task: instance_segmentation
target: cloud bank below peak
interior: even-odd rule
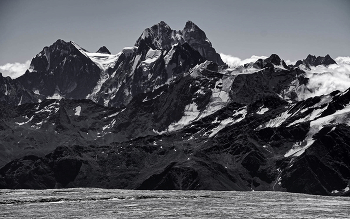
[[[339,57],[334,60],[338,63],[327,66],[320,65],[315,67],[313,67],[309,70],[303,69],[306,73],[306,77],[309,78],[309,83],[308,81],[307,87],[310,93],[305,93],[305,96],[301,98],[304,99],[315,96],[325,95],[330,93],[336,90],[344,91],[350,87],[350,57]]]
[[[303,69],[306,73],[306,77],[310,79],[306,86],[307,88],[305,92],[299,96],[300,99],[304,99],[315,96],[325,95],[330,93],[336,90],[344,91],[350,87],[350,57],[348,56],[346,57],[338,57],[333,59],[338,63],[327,66],[320,65],[315,67],[311,67],[311,69]],[[8,63],[4,65],[0,66],[0,71],[4,77],[10,76],[13,80],[24,74],[30,65],[30,59],[24,63]],[[230,68],[234,68],[244,64],[257,61],[258,59],[262,59],[269,58],[266,56],[258,56],[254,55],[249,58],[245,59],[241,59],[233,56],[220,53],[222,59]],[[286,64],[294,64],[295,62],[290,61],[286,60]]]
[[[339,64],[346,64],[350,65],[350,57],[348,56],[346,57],[338,57],[334,60]]]
[[[25,73],[28,68],[29,68],[30,64],[30,60],[29,60],[24,63],[20,63],[16,62],[17,63],[8,63],[4,65],[0,66],[0,72],[2,73],[3,77],[7,77],[8,76],[12,78],[13,79],[17,78]]]
[[[305,90],[301,93],[298,94],[300,100],[305,99],[316,96],[325,95],[337,90],[344,91],[350,87],[350,57],[338,57],[333,59],[338,63],[327,66],[320,65],[315,67],[312,66],[311,69],[301,68],[306,72],[306,76],[309,80]],[[222,59],[230,68],[234,68],[247,63],[254,62],[261,58],[262,59],[268,58],[265,56],[258,56],[254,55],[247,59],[242,59],[233,56],[220,53]],[[295,65],[296,61],[285,60],[287,65]]]
[[[249,58],[243,60],[237,57],[231,56],[232,55],[228,55],[221,53],[220,54],[221,58],[230,68],[234,68],[239,66],[242,65],[247,64],[245,63],[255,62],[259,59],[264,59],[269,58],[266,56],[258,56],[254,55]]]

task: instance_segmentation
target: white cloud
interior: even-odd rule
[[[335,59],[338,64],[332,64],[327,67],[320,65],[315,67],[311,67],[311,70],[306,70],[306,75],[309,79],[309,83],[307,84],[307,88],[312,92],[305,94],[305,98],[316,96],[325,95],[330,93],[336,90],[344,91],[350,87],[350,57],[339,57]]]
[[[299,93],[299,99],[306,99],[311,97],[329,94],[335,90],[344,91],[350,87],[350,57],[339,57],[334,60],[338,63],[327,66],[320,65],[315,67],[311,67],[311,70],[303,69],[306,73],[306,77],[309,78],[309,82],[306,86],[308,89],[303,90],[302,93]],[[247,63],[254,62],[259,59],[264,59],[268,57],[264,56],[257,56],[253,55],[252,57],[243,60],[237,57],[220,53],[222,59],[230,68],[234,68]],[[295,61],[285,60],[286,64],[288,65],[297,63]]]
[[[221,53],[220,54],[221,58],[230,68],[234,68],[244,64],[257,61],[259,59],[264,59],[269,58],[266,56],[256,56],[254,55],[249,58],[243,60],[237,57],[231,56],[232,55],[228,55]]]
[[[295,65],[297,61],[285,60],[285,63],[288,65]]]
[[[349,64],[350,66],[350,57],[349,56],[347,57],[338,57],[334,60],[339,64]]]
[[[265,56],[258,56],[254,55],[249,58],[242,60],[241,63],[243,65],[247,63],[254,62],[255,62],[259,59],[265,59],[269,57]]]
[[[14,79],[24,74],[27,69],[29,68],[30,64],[30,60],[29,60],[24,63],[17,63],[19,62],[13,63],[8,63],[2,66],[0,66],[0,71],[4,77],[9,76]]]
[[[220,53],[221,58],[225,64],[226,63],[230,68],[233,68],[239,66],[241,62],[241,59],[237,57],[234,57],[230,55],[226,55],[222,53]]]

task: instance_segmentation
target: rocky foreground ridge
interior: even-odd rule
[[[32,61],[30,67],[24,75],[16,79],[0,76],[0,188],[28,188],[39,189],[69,187],[92,187],[138,189],[265,190],[295,192],[326,195],[349,195],[350,169],[349,123],[350,113],[350,90],[337,91],[321,96],[312,96],[307,71],[312,71],[312,67],[322,65],[326,67],[337,64],[329,55],[322,57],[309,56],[293,65],[287,65],[277,54],[232,69],[225,65],[202,30],[190,20],[181,31],[173,30],[163,22],[145,29],[133,47],[127,47],[114,56],[106,47],[102,47],[95,53],[88,52],[73,42],[57,41],[52,45],[43,49]]]

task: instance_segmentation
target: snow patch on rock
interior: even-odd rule
[[[35,114],[46,113],[48,113],[53,114],[58,112],[59,108],[59,103],[57,102],[53,102],[55,103],[50,104],[39,110],[35,112]],[[37,109],[39,109],[40,105],[39,106],[38,104]]]
[[[45,99],[56,99],[60,100],[61,99],[65,97],[61,96],[62,95],[57,92],[56,92],[51,96],[49,96]]]
[[[77,106],[75,109],[75,114],[76,116],[80,116],[81,112],[81,106]]]
[[[196,103],[192,103],[188,105],[185,108],[183,117],[178,121],[169,125],[167,131],[175,131],[180,129],[186,125],[191,124],[189,123],[197,119],[200,113],[200,112],[197,107],[198,107]]]
[[[208,136],[211,137],[212,137],[216,135],[219,131],[223,129],[227,126],[232,125],[241,121],[244,119],[247,113],[247,111],[246,107],[243,107],[235,112],[232,116],[232,117],[225,119],[220,122],[218,126],[213,129],[212,130],[210,135]],[[240,118],[237,118],[238,117]]]
[[[226,106],[230,99],[229,94],[234,78],[233,78],[229,76],[224,76],[223,78],[217,81],[213,89],[212,90],[212,95],[209,103],[203,112],[201,112],[199,119],[203,118],[209,115],[210,115]],[[202,92],[200,89],[198,92]]]
[[[103,131],[107,129],[108,129],[112,128],[115,124],[116,123],[116,119],[114,119],[110,122],[112,123],[110,123],[107,125],[106,125],[103,127],[102,128]]]
[[[7,95],[5,96],[9,95],[8,88],[7,89],[7,84],[5,84],[5,91],[4,95]]]
[[[316,120],[310,122],[310,129],[308,133],[307,132],[307,136],[302,142],[298,142],[283,156],[287,157],[292,156],[299,156],[304,153],[307,148],[311,146],[314,141],[313,136],[321,130],[324,126],[328,125],[345,124],[350,125],[350,105],[347,105],[344,109],[336,111],[336,112],[330,115],[316,119]]]
[[[273,119],[272,119],[266,123],[259,126],[258,129],[260,129],[270,127],[278,127],[289,118],[298,113],[300,111],[298,110],[297,110],[293,113],[291,113],[291,109],[296,105],[294,103],[288,110],[282,113],[278,116]]]
[[[34,116],[31,116],[31,118],[27,119],[29,118],[26,116],[24,116],[26,117],[24,118],[29,120],[22,122],[14,122],[18,125],[21,126],[30,122],[33,120]]]
[[[263,107],[260,107],[256,113],[261,115],[267,112],[268,110],[269,112],[269,108],[266,108],[262,106]]]
[[[133,51],[136,51],[138,47],[134,46],[135,47],[124,47],[122,51],[122,53],[123,53],[127,56],[131,55],[135,52]]]
[[[22,101],[23,97],[22,95],[18,104],[18,106],[22,104]]]
[[[122,53],[121,52],[117,54],[114,55],[102,53],[93,53],[85,52],[86,55],[102,70],[105,71],[109,68],[114,67],[115,64],[119,58]]]

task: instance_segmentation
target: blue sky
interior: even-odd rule
[[[308,54],[323,55],[329,54],[333,57],[350,56],[350,0],[221,0],[217,1],[207,0],[127,0],[123,1],[93,0],[0,0],[0,66],[10,63],[25,63],[41,51],[44,46],[49,46],[58,39],[62,39],[66,41],[74,41],[89,51],[97,51],[100,46],[104,45],[113,53],[118,53],[124,47],[133,45],[144,29],[164,20],[172,29],[183,29],[187,20],[191,20],[204,30],[217,52],[226,54],[245,59],[255,55],[263,55],[268,56],[274,52],[286,60],[304,59]]]

